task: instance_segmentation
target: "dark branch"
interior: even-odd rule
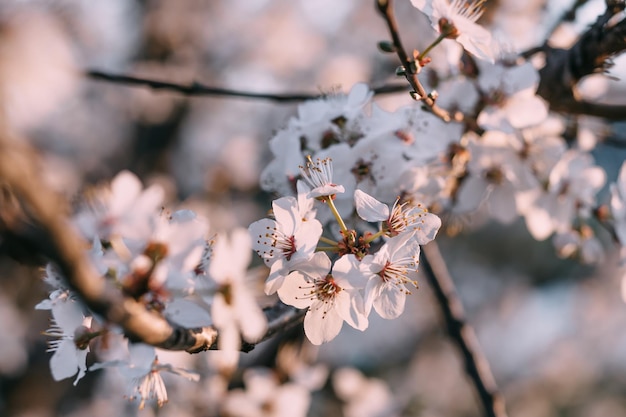
[[[471,379],[485,411],[485,415],[489,417],[507,417],[504,398],[499,392],[487,360],[483,354],[473,328],[468,324],[462,304],[456,292],[455,286],[452,280],[436,243],[432,242],[422,248],[422,270],[425,274],[434,292],[443,314],[447,327],[449,335],[459,349],[464,359],[466,372]]]
[[[546,52],[546,64],[540,71],[541,78],[537,93],[549,102],[551,110],[574,114],[585,114],[613,120],[621,120],[626,119],[626,105],[611,105],[591,103],[579,99],[575,92],[576,85],[584,76],[605,71],[610,67],[610,59],[626,49],[626,18],[612,25],[609,24],[611,19],[616,13],[624,8],[624,2],[614,2],[607,6],[606,12],[597,18],[596,22],[590,27],[570,49],[552,48],[546,45],[528,52],[527,57],[539,51]]]
[[[271,93],[253,92],[206,86],[197,82],[188,85],[184,85],[132,76],[112,74],[95,70],[88,70],[85,74],[90,78],[117,84],[122,84],[132,86],[141,86],[150,88],[156,90],[160,90],[176,92],[188,96],[204,96],[227,97],[261,100],[266,100],[286,104],[321,98],[325,96],[324,94],[318,94],[301,92],[289,93]],[[392,84],[372,88],[373,93],[376,95],[396,93],[406,91],[407,89],[406,85]]]

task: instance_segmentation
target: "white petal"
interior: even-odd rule
[[[308,294],[309,290],[308,288],[313,286],[301,272],[296,271],[288,275],[284,280],[283,284],[277,290],[279,298],[286,304],[291,305],[297,308],[302,309],[309,307],[313,303],[314,299]]]
[[[128,208],[141,192],[142,188],[141,182],[137,176],[129,171],[125,170],[117,174],[115,178],[112,180],[111,185],[112,199],[110,208],[113,214],[121,214],[124,210]]]
[[[332,307],[325,312],[324,308],[329,308],[323,302],[315,302],[306,314],[304,322],[304,327],[305,333],[310,342],[315,345],[320,345],[333,339],[339,334],[343,324],[343,320]]]
[[[369,222],[377,222],[386,220],[389,216],[389,207],[368,194],[358,189],[357,189],[354,194],[355,205],[358,215],[363,219]]]
[[[476,210],[481,204],[487,193],[488,183],[483,178],[470,176],[464,180],[457,194],[457,200],[453,210],[458,213],[463,213]]]
[[[351,108],[356,107],[361,107],[372,95],[367,84],[363,83],[356,83],[352,88],[348,95],[347,106]]]
[[[53,378],[57,381],[71,377],[76,374],[78,367],[77,350],[73,340],[69,339],[62,339],[50,360],[50,367]]]
[[[534,95],[530,96],[520,94],[516,94],[508,99],[505,109],[506,115],[508,120],[514,128],[520,129],[538,124],[547,118],[548,114],[548,107],[546,102],[542,99]]]
[[[147,372],[151,367],[154,360],[156,356],[156,352],[154,347],[141,343],[129,343],[128,349],[130,357],[129,360],[129,365],[134,368],[138,368],[138,370],[143,370]]]
[[[525,215],[526,224],[529,231],[534,238],[540,241],[544,240],[554,232],[555,226],[549,213],[541,207],[533,207],[528,210]]]
[[[273,201],[272,205],[274,216],[278,225],[279,229],[284,231],[288,234],[292,234],[296,227],[296,225],[300,220],[294,215],[298,213],[297,206],[297,200],[293,197],[283,197]]]
[[[349,291],[345,290],[337,294],[335,301],[335,307],[340,317],[348,323],[352,327],[362,331],[368,327],[368,319],[364,312],[365,308],[362,296],[357,290]]]
[[[234,293],[234,307],[237,312],[237,319],[243,339],[249,342],[256,342],[264,335],[267,329],[267,320],[258,304],[254,298],[245,287],[239,286],[233,288]]]
[[[396,319],[404,310],[405,306],[406,294],[400,290],[397,286],[391,285],[384,285],[377,299],[375,299],[373,305],[375,310],[382,318],[389,319]]]
[[[63,300],[59,300],[52,305],[52,315],[57,325],[62,329],[64,334],[72,336],[74,335],[74,331],[80,326],[82,326],[83,320],[82,308],[79,302],[68,298]]]
[[[421,218],[421,223],[418,223],[413,229],[413,233],[419,245],[424,245],[435,239],[439,229],[441,228],[441,219],[437,215],[430,213],[424,213]]]
[[[363,288],[366,286],[367,278],[360,270],[360,262],[355,255],[350,254],[348,255],[344,255],[336,261],[332,269],[332,273],[339,286],[344,289]]]
[[[316,218],[308,221],[302,222],[294,237],[297,254],[291,255],[301,258],[303,254],[305,258],[310,258],[313,254],[323,232],[323,228],[320,222]]]

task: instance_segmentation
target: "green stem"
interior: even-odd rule
[[[327,238],[323,236],[322,235],[319,239],[320,241],[328,244],[332,246],[337,246],[338,242],[331,239]]]
[[[330,209],[338,223],[340,227],[342,232],[346,233],[348,230],[343,220],[338,212],[331,196],[326,197],[326,201]]]
[[[334,252],[338,252],[338,247],[336,246],[317,246],[315,250],[315,251],[319,252],[320,251]]]
[[[367,237],[366,239],[365,237],[365,242],[369,243],[385,235],[384,231],[382,230],[381,230],[377,232],[377,233]]]
[[[428,53],[444,39],[449,35],[443,33],[438,36],[438,38],[433,41],[422,53],[421,52],[417,58],[418,62],[424,59]]]

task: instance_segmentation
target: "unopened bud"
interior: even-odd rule
[[[395,53],[397,49],[393,43],[389,41],[381,41],[379,42],[378,43],[378,47],[382,52],[391,53]]]

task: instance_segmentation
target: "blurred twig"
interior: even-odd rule
[[[80,238],[67,219],[67,203],[44,183],[37,166],[37,156],[34,150],[24,142],[11,137],[3,130],[0,120],[0,186],[2,197],[0,201],[0,238],[3,244],[21,244],[33,255],[43,256],[56,264],[66,279],[69,286],[84,302],[89,309],[109,322],[120,325],[131,341],[138,341],[169,350],[184,350],[191,353],[218,349],[219,331],[212,327],[188,329],[171,324],[156,312],[147,310],[143,305],[131,298],[125,296],[98,273],[87,255],[87,243]],[[261,340],[266,340],[278,332],[302,320],[306,311],[279,303],[263,310],[268,320],[268,331]],[[255,344],[243,343],[242,351],[250,351]]]
[[[187,85],[180,84],[126,75],[114,74],[96,70],[89,70],[85,73],[89,78],[113,83],[134,86],[141,86],[150,88],[156,90],[163,90],[175,92],[189,96],[208,96],[242,98],[272,101],[279,103],[293,103],[325,97],[325,94],[317,94],[300,92],[288,93],[270,93],[254,92],[207,86],[197,82]],[[397,84],[389,84],[378,87],[373,87],[372,90],[375,95],[396,93],[406,91],[408,86]]]
[[[507,417],[504,398],[499,392],[488,362],[481,349],[473,328],[467,322],[462,304],[456,292],[454,284],[436,243],[433,241],[423,247],[422,254],[422,268],[435,294],[445,319],[449,335],[459,349],[464,359],[466,372],[471,379],[485,411],[485,415],[489,417]]]

